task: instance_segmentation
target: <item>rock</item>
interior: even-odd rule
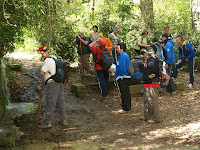
[[[181,91],[185,89],[185,86],[183,82],[178,81],[174,81],[175,84],[177,88],[177,91]]]
[[[11,70],[17,71],[21,71],[22,70],[22,66],[19,64],[9,64],[8,67],[12,69]]]
[[[73,93],[80,98],[84,97],[85,96],[85,92],[86,88],[85,85],[84,85],[80,83],[73,83],[71,86],[71,92]]]
[[[129,86],[130,92],[130,94],[136,94],[141,92],[139,91],[143,88],[143,84],[139,84],[137,85],[133,85]]]
[[[22,134],[18,129],[19,128],[17,128],[13,126],[8,126],[5,128],[0,128],[0,147],[1,147],[5,146],[3,147],[15,146],[17,140],[19,140]]]
[[[86,74],[81,77],[84,78],[84,79],[93,83],[98,83],[96,75],[94,75]]]

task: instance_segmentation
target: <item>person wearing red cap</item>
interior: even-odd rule
[[[49,79],[52,75],[56,74],[56,65],[54,60],[49,55],[48,51],[48,47],[44,46],[43,46],[39,48],[39,50],[44,60],[44,63],[41,69],[40,68],[40,73],[43,77],[45,82],[47,81],[46,86],[46,117],[44,121],[44,124],[40,125],[39,128],[43,129],[52,127],[51,126],[51,122],[54,111],[57,106],[58,110],[58,111],[60,115],[62,127],[63,131],[67,129],[66,116],[65,104],[64,95],[64,84],[61,82],[56,82],[52,79]],[[48,79],[48,82],[47,80]]]
[[[92,52],[95,56],[95,69],[96,75],[99,83],[100,91],[101,89],[101,94],[103,97],[107,97],[109,94],[109,86],[108,82],[109,78],[109,74],[108,70],[106,70],[102,69],[101,65],[98,62],[100,61],[102,54],[102,50],[106,50],[105,51],[108,49],[104,46],[106,46],[106,44],[105,40],[104,40],[100,38],[98,38],[98,40],[93,42],[89,44],[89,48],[90,47]],[[95,47],[94,45],[98,42],[99,42],[99,47]]]

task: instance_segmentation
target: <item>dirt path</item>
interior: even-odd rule
[[[65,95],[67,118],[69,129],[65,132],[63,132],[58,124],[59,119],[57,111],[55,114],[52,122],[53,128],[46,130],[40,130],[35,124],[36,116],[36,112],[31,114],[21,116],[17,118],[17,124],[24,134],[18,142],[16,149],[26,149],[28,150],[32,148],[43,149],[62,149],[85,150],[96,150],[125,149],[129,150],[158,149],[176,149],[181,150],[188,149],[200,149],[199,145],[200,141],[200,108],[199,101],[200,99],[199,82],[198,78],[193,89],[186,88],[185,90],[171,95],[167,93],[163,92],[160,95],[160,110],[162,121],[162,123],[156,124],[149,124],[139,119],[143,114],[143,97],[140,95],[132,95],[132,109],[130,112],[121,114],[116,111],[120,109],[121,101],[114,86],[111,89],[111,94],[110,98],[102,101],[99,89],[97,86],[93,86],[87,87],[87,94],[85,98],[81,99],[75,97],[70,91],[70,84],[80,80],[77,74],[78,73],[70,72],[71,79],[65,89]],[[24,66],[27,71],[40,79],[38,75],[36,75],[38,70],[42,63],[38,61],[23,60]],[[179,76],[178,80],[187,83],[190,74],[182,72]],[[42,107],[41,111],[40,124],[44,116],[44,107]],[[199,73],[194,74],[199,77]]]

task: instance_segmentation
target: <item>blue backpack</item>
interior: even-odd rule
[[[55,62],[56,66],[56,71],[55,75],[53,75],[48,79],[46,80],[46,84],[48,80],[51,79],[52,79],[56,82],[63,82],[61,83],[66,84],[68,80],[68,67],[67,63],[62,61],[61,59],[52,57],[48,57],[48,58],[52,58]]]

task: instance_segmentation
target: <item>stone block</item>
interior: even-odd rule
[[[72,93],[73,93],[80,98],[83,98],[85,95],[86,88],[85,85],[84,85],[80,83],[74,83],[71,85],[71,89]]]
[[[185,89],[185,86],[183,82],[179,81],[176,81],[174,82],[177,88],[177,91],[181,91]]]
[[[141,92],[139,91],[143,88],[143,84],[139,84],[137,85],[133,85],[129,86],[130,92],[130,94],[137,94]]]
[[[98,83],[96,75],[86,74],[81,77],[88,81],[94,83]]]

